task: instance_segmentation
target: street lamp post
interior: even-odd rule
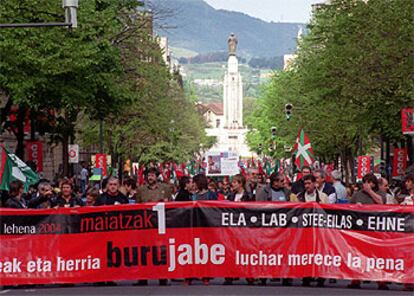
[[[62,6],[65,11],[65,22],[60,23],[60,22],[37,23],[12,23],[0,24],[0,28],[21,28],[44,27],[60,27],[77,28],[78,25],[77,18],[78,0],[62,0]]]

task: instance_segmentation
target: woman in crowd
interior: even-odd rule
[[[195,176],[194,175],[193,181],[195,185],[195,192],[192,197],[192,200],[218,200],[217,193],[216,193],[208,189],[208,181],[207,177],[203,174],[199,174]]]
[[[195,192],[192,196],[192,200],[196,201],[199,200],[217,200],[217,193],[214,192],[208,189],[208,181],[207,177],[203,174],[199,174],[195,176],[194,176],[193,180],[194,184],[194,188]],[[202,278],[202,281],[204,285],[209,285],[210,278]],[[186,279],[184,283],[186,285],[191,285],[192,281],[192,279]]]
[[[21,181],[15,180],[17,181],[12,181],[9,186],[9,194],[8,192],[9,197],[6,201],[4,206],[7,208],[25,209],[27,206],[25,199],[22,197],[24,192],[23,188],[23,184]]]
[[[95,202],[99,195],[99,190],[95,188],[91,188],[87,191],[86,200],[86,206],[93,206]]]
[[[246,181],[245,177],[241,174],[234,175],[231,184],[231,188],[232,190],[227,199],[230,201],[238,202],[245,201],[252,201],[252,195],[248,193],[245,187],[246,185]]]
[[[136,196],[136,183],[133,178],[128,177],[121,183],[124,184],[120,187],[119,191],[126,196],[129,200],[134,200],[135,202]]]
[[[231,183],[231,192],[228,196],[227,200],[234,202],[242,202],[253,201],[252,195],[246,191],[246,179],[242,174],[238,174],[234,176],[233,177]],[[232,285],[233,281],[233,280],[237,280],[234,278],[225,278],[224,285]],[[254,278],[246,278],[248,285],[253,285],[255,280]]]
[[[218,187],[216,182],[212,180],[208,184],[208,189],[211,191],[216,193],[217,195],[217,200],[225,200],[225,196],[222,193],[218,192]]]

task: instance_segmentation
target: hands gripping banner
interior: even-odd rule
[[[200,202],[166,203],[100,207],[66,208],[43,210],[26,210],[0,209],[0,285],[92,282],[165,278],[226,277],[286,278],[316,277],[414,283],[414,208],[396,206],[322,205],[314,203],[241,203],[207,201]]]

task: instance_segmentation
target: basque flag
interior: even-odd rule
[[[314,159],[314,154],[308,137],[302,128],[299,131],[297,139],[294,148],[293,153],[295,156],[295,162],[296,166],[300,169],[304,166],[309,166],[313,163]]]

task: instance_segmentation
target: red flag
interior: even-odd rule
[[[161,163],[159,163],[159,171],[163,180],[161,181],[166,182],[167,182],[167,178],[164,172],[163,164]]]
[[[247,179],[248,176],[244,167],[242,166],[240,166],[240,170],[242,175]]]
[[[325,169],[326,173],[326,176],[325,181],[328,182],[333,182],[331,175],[332,171],[335,169],[335,164],[333,163],[329,164],[327,164]]]
[[[262,175],[265,175],[265,172],[264,171],[261,163],[259,159],[257,162],[258,166],[258,173]]]
[[[300,129],[298,135],[294,148],[293,153],[295,156],[295,163],[298,168],[302,168],[304,166],[309,166],[313,163],[314,159],[314,155],[313,150],[312,150],[310,141],[303,129]]]
[[[144,165],[141,165],[140,169],[139,167],[138,176],[138,185],[140,186],[144,185],[145,181],[144,174],[145,167]]]

